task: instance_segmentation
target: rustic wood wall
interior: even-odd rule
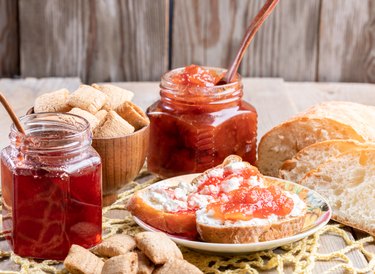
[[[232,60],[248,24],[264,2],[260,0],[73,0],[66,1],[55,0],[0,0],[0,77],[19,76],[23,77],[68,76],[79,76],[84,82],[105,81],[125,81],[158,80],[161,74],[168,69],[193,63],[226,67]],[[294,81],[332,81],[375,82],[375,0],[281,0],[275,11],[260,30],[244,59],[240,71],[243,76],[280,77]]]

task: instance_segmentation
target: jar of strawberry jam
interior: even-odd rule
[[[65,258],[72,244],[76,244],[88,248],[93,246],[101,241],[102,225],[101,165],[101,158],[91,146],[92,135],[87,120],[74,115],[58,113],[43,113],[24,116],[21,119],[26,135],[19,132],[13,124],[11,128],[10,139],[10,145],[2,150],[1,155],[2,210],[3,226],[7,238],[15,253],[21,256],[45,259],[55,259],[60,260]]]
[[[221,163],[228,155],[233,154],[241,156],[244,160],[254,164],[256,157],[257,113],[254,107],[242,99],[243,93],[243,86],[239,74],[233,82],[223,85],[215,85],[223,76],[225,70],[218,68],[208,68],[193,65],[183,68],[179,68],[166,73],[162,77],[160,87],[160,99],[148,108],[147,113],[150,119],[150,145],[148,159],[148,169],[162,177],[170,177],[183,174],[202,172]]]

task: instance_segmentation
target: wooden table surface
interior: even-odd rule
[[[274,126],[300,111],[319,102],[331,100],[340,100],[357,102],[371,105],[375,105],[375,85],[367,84],[335,83],[306,83],[286,82],[279,78],[244,78],[244,99],[253,104],[257,109],[259,117],[258,132],[259,138]],[[32,106],[35,98],[40,94],[61,88],[67,88],[72,91],[78,87],[81,82],[79,78],[47,78],[41,79],[27,78],[25,79],[0,79],[0,89],[14,107],[17,114],[22,115]],[[150,104],[159,98],[158,82],[122,82],[115,84],[133,91],[135,95],[134,102],[139,105],[145,110]],[[335,236],[324,235],[320,243],[319,252],[324,253],[344,248],[345,244],[342,239]],[[0,148],[5,147],[8,143],[8,135],[11,122],[4,110],[0,108]],[[365,267],[368,262],[361,252],[354,250],[348,253],[355,267]],[[313,273],[321,273],[340,262],[318,262]],[[347,232],[352,239],[357,239],[368,235],[354,230],[348,227]],[[365,247],[366,249],[375,253],[375,242]]]

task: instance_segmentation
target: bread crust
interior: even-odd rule
[[[375,229],[369,229],[356,223],[354,223],[350,221],[346,218],[339,216],[335,214],[333,214],[331,218],[333,220],[348,226],[362,231],[366,232],[371,235],[374,236],[375,236]]]
[[[298,115],[275,127],[268,132],[261,138],[258,150],[258,157],[257,166],[263,175],[278,176],[278,170],[281,166],[283,162],[293,157],[298,151],[311,144],[331,139],[352,139],[360,142],[371,141],[375,141],[375,128],[372,126],[375,122],[375,107],[348,102],[326,102],[310,108],[305,112]]]
[[[282,165],[279,170],[279,176],[280,178],[299,183],[305,175],[307,173],[311,170],[316,169],[319,165],[323,163],[332,157],[336,157],[341,154],[349,151],[360,150],[370,148],[375,148],[375,143],[362,143],[354,140],[344,139],[334,139],[316,143],[306,147],[301,150],[294,155],[292,159],[286,160]]]
[[[302,230],[305,220],[306,214],[302,214],[304,215],[288,218],[268,225],[258,226],[212,226],[197,222],[197,229],[203,241],[218,243],[234,243],[238,244],[245,243],[251,243],[278,239],[296,234]]]
[[[195,212],[190,212],[182,213],[178,212],[174,213],[165,212],[157,209],[153,207],[144,201],[141,196],[144,191],[148,191],[145,189],[140,191],[133,195],[129,202],[127,206],[127,210],[131,212],[135,216],[141,220],[154,227],[160,230],[167,232],[171,234],[182,234],[193,237],[197,234],[196,225],[196,217]]]

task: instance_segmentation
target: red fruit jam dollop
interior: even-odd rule
[[[171,79],[173,83],[184,86],[188,86],[207,87],[215,86],[220,80],[223,76],[222,74],[218,74],[215,70],[211,69],[207,69],[193,64],[186,67],[179,73],[174,74]]]
[[[271,215],[274,214],[281,217],[287,215],[292,211],[294,204],[293,200],[284,193],[280,187],[276,186],[272,186],[265,188],[257,186],[250,188],[239,188],[228,193],[228,198],[225,202],[219,201],[208,205],[207,210],[214,210],[214,217],[223,220],[237,221],[240,220],[247,221],[256,218],[267,218]]]
[[[199,185],[197,191],[199,194],[203,194],[210,195],[216,198],[220,196],[221,195],[223,191],[221,190],[220,185],[233,178],[236,178],[241,179],[241,186],[247,186],[247,180],[254,176],[259,176],[260,172],[256,169],[248,168],[242,168],[244,169],[234,170],[228,170],[224,171],[223,176],[219,176],[217,177],[211,176],[209,177],[203,182]],[[215,190],[215,189],[218,191],[214,192],[210,191],[210,189]],[[209,193],[206,193],[208,189]]]

